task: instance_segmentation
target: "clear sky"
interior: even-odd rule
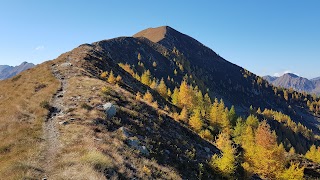
[[[212,49],[226,59],[259,75],[292,72],[308,78],[320,77],[320,0],[297,1],[291,0],[245,0],[241,1],[221,0],[174,1],[164,0],[160,1],[140,0],[115,1],[95,0],[48,0],[44,1],[38,0],[1,0],[0,5],[0,64],[17,65],[24,61],[38,63],[55,58],[62,53],[71,50],[81,44],[88,43],[120,36],[130,36],[145,28],[166,25],[170,26],[177,30],[193,37]]]

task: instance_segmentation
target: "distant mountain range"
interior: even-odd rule
[[[291,73],[287,73],[279,77],[271,76],[264,76],[263,78],[274,85],[280,87],[288,88],[292,88],[295,90],[300,91],[304,91],[310,93],[320,94],[320,77],[309,79],[302,77],[299,76]]]
[[[22,63],[21,64],[17,66],[1,65],[0,66],[0,80],[3,80],[14,76],[20,73],[21,72],[26,70],[35,66],[33,63],[24,62]]]

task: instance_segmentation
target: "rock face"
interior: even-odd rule
[[[0,80],[6,79],[14,76],[20,73],[21,72],[26,70],[35,66],[35,65],[31,63],[24,62],[18,66],[13,66],[15,67],[6,65],[0,65]]]
[[[108,119],[109,119],[116,115],[116,107],[111,103],[109,102],[105,104],[104,103],[103,108]]]

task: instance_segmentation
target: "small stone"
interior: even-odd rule
[[[149,152],[145,146],[141,146],[140,151],[142,154],[149,155]]]
[[[61,125],[67,125],[69,123],[66,121],[62,121],[58,123]]]
[[[211,150],[207,147],[204,148],[207,153],[211,152],[209,151]]]

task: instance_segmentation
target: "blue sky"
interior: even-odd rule
[[[38,63],[55,58],[64,52],[71,50],[81,44],[88,43],[120,36],[130,36],[145,28],[169,25],[177,30],[193,37],[212,49],[226,59],[259,75],[292,72],[308,78],[320,76],[320,1],[314,0],[303,1],[283,0],[270,0],[266,1],[256,0],[233,1],[229,0],[211,1],[207,0],[187,1],[171,1],[167,0],[155,1],[130,0],[126,1],[113,1],[93,0],[89,1],[71,0],[49,0],[45,1],[35,0],[2,0],[0,4],[0,64],[17,65],[24,61]]]

